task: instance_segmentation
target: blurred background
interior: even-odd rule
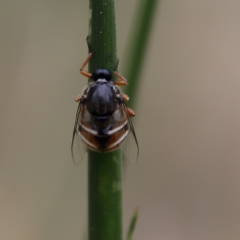
[[[153,239],[162,240],[233,240],[240,239],[240,67],[240,1],[208,0],[198,1],[194,0],[170,1],[162,0],[158,7],[139,88],[139,92],[134,123],[140,146],[140,156],[137,164],[127,163],[127,170],[124,177],[124,225],[125,233],[133,212],[137,206],[140,212],[134,239],[139,240]],[[79,0],[67,1],[7,1],[1,0],[0,5],[0,24],[1,30],[0,47],[0,157],[0,240],[49,240],[82,239],[86,232],[87,220],[87,162],[83,161],[79,166],[74,165],[70,153],[70,144],[77,105],[73,100],[86,84],[88,80],[79,74],[79,68],[87,55],[86,37],[88,33],[88,1]],[[136,0],[116,1],[118,56],[122,60],[137,2]],[[119,72],[123,65],[120,60]]]

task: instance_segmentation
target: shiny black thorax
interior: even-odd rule
[[[113,113],[116,109],[119,103],[119,99],[117,97],[116,88],[112,83],[108,82],[94,82],[89,88],[88,93],[86,97],[86,105],[87,109],[93,116],[100,117],[106,117],[112,115]]]
[[[93,77],[94,82],[89,85],[85,92],[85,106],[88,111],[92,117],[92,128],[98,131],[100,135],[103,135],[111,129],[114,123],[111,116],[112,116],[118,107],[122,100],[120,96],[120,92],[118,88],[114,84],[111,80],[111,72],[106,69],[96,69],[93,73]]]

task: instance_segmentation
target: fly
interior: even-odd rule
[[[134,152],[133,161],[137,160],[139,148],[136,136],[131,119],[135,114],[131,109],[127,107],[125,101],[129,101],[129,97],[125,94],[121,92],[118,86],[123,86],[127,84],[127,80],[121,75],[115,71],[111,72],[107,69],[103,68],[97,68],[91,73],[84,70],[84,68],[90,60],[92,56],[90,52],[87,58],[82,65],[79,72],[86,77],[92,79],[90,83],[81,94],[76,97],[75,101],[79,103],[76,115],[72,139],[71,149],[74,162],[78,161],[78,158],[82,158],[84,154],[84,148],[87,148],[97,152],[110,152],[115,150],[124,145],[127,153],[123,153],[126,155],[129,151]],[[128,147],[131,138],[133,141],[133,146],[129,146]],[[113,75],[117,77],[117,81],[112,80]]]

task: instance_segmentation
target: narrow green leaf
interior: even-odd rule
[[[141,77],[142,69],[144,65],[144,62],[146,54],[147,47],[151,33],[154,18],[159,0],[138,0],[137,3],[138,3],[137,10],[135,14],[134,24],[131,29],[131,33],[129,37],[128,46],[127,46],[124,58],[124,69],[123,73],[129,83],[124,89],[124,92],[129,95],[131,100],[128,105],[132,108],[135,104],[136,98],[136,92],[137,94]]]
[[[133,239],[133,235],[136,225],[136,224],[138,217],[138,209],[136,209],[131,220],[128,231],[127,236],[127,240],[131,240]]]

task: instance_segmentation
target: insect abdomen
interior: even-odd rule
[[[128,134],[128,128],[127,121],[126,121],[124,122],[123,122],[119,125],[103,133],[105,131],[99,131],[93,130],[84,126],[80,127],[80,131],[81,137],[83,141],[87,146],[89,148],[95,151],[102,152],[109,152],[115,150],[120,147],[120,146]]]

